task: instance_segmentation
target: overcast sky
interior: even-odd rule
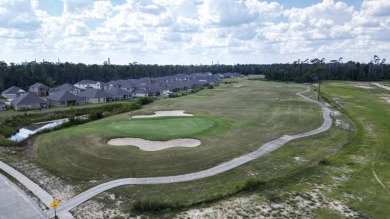
[[[126,64],[133,62],[148,64],[209,64],[213,63],[230,64],[292,62],[298,59],[326,58],[327,61],[341,57],[346,61],[351,60],[363,62],[369,62],[374,55],[390,60],[390,0],[256,0],[118,0],[104,1],[82,0],[0,0],[0,60],[19,63],[25,60],[50,61],[93,63],[102,64],[109,56],[112,64]]]

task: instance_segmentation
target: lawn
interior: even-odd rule
[[[320,109],[317,105],[299,98],[295,93],[306,89],[306,85],[299,84],[256,81],[241,79],[237,83],[223,84],[212,89],[207,89],[188,96],[160,100],[146,106],[141,110],[114,116],[79,126],[45,134],[39,137],[35,144],[35,150],[38,155],[38,163],[58,175],[73,181],[86,181],[95,180],[99,182],[126,177],[138,177],[176,175],[207,169],[238,156],[251,152],[264,143],[286,134],[295,134],[316,128],[322,123]],[[108,140],[117,137],[140,137],[153,140],[167,140],[179,137],[186,137],[199,139],[202,143],[198,148],[172,148],[156,152],[146,152],[134,147],[118,147],[106,145]],[[164,118],[156,119],[128,120],[133,115],[151,114],[160,110],[183,110],[196,116],[192,118]],[[191,127],[191,121],[198,125]],[[281,101],[276,101],[279,96]]]
[[[194,137],[199,134],[207,132],[211,132],[214,127],[218,125],[216,120],[212,118],[202,117],[164,117],[160,118],[151,118],[124,120],[114,121],[101,126],[107,130],[113,130],[117,135],[121,135],[125,137],[139,137],[150,140],[168,140],[176,138]]]

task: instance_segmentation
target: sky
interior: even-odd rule
[[[343,58],[344,62],[350,60],[368,63],[375,55],[390,60],[390,0],[227,0],[61,0],[0,0],[0,60],[17,63],[34,60],[41,61],[101,64],[109,58],[112,64],[126,64],[136,62],[144,64],[233,64],[250,64],[291,63],[297,60],[324,58],[328,61]]]

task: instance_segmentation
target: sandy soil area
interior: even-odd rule
[[[237,84],[233,85],[234,87],[238,88],[244,86],[241,84]]]
[[[182,110],[175,110],[173,111],[156,111],[154,115],[136,115],[131,117],[134,118],[153,118],[157,117],[174,116],[194,116],[191,114],[184,113],[186,112]]]
[[[109,145],[120,146],[135,146],[145,151],[156,151],[174,147],[196,147],[200,145],[201,143],[199,140],[195,139],[177,139],[166,141],[154,141],[146,140],[139,138],[118,138],[116,139],[112,139],[107,142]]]
[[[360,85],[355,85],[355,87],[366,89],[375,89],[373,87]]]
[[[384,99],[390,104],[390,97],[381,97]]]

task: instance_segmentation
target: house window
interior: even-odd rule
[[[65,101],[64,103],[62,100],[61,105],[65,105]]]

